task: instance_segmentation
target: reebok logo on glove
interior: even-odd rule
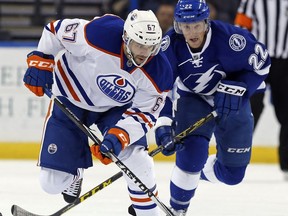
[[[246,91],[246,88],[240,86],[225,84],[220,82],[217,89],[218,92],[222,92],[228,94],[238,96],[243,96]]]

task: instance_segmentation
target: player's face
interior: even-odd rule
[[[199,22],[193,23],[179,23],[179,27],[183,34],[187,42],[191,48],[200,48],[202,45],[204,41],[207,28],[207,25],[205,21],[204,20]]]
[[[129,44],[129,49],[130,49],[133,56],[134,61],[139,65],[146,61],[149,56],[150,56],[153,51],[155,47],[156,46],[152,46],[144,45],[140,44],[132,40],[131,41]]]

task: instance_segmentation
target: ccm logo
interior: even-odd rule
[[[30,60],[29,62],[29,66],[32,67],[38,67],[45,68],[49,68],[53,69],[54,65],[53,63],[49,62],[42,61]]]
[[[251,147],[247,148],[228,148],[227,152],[232,153],[243,153],[250,152]]]
[[[217,90],[219,92],[221,92],[233,95],[240,96],[244,95],[244,94],[246,90],[244,87],[237,86],[231,85],[227,85],[220,83],[219,84]]]
[[[122,141],[125,147],[128,145],[128,140],[127,140],[125,135],[123,133],[119,133],[118,135],[119,137]]]

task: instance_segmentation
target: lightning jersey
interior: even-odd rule
[[[188,92],[194,94],[198,94],[209,102],[213,96],[221,79],[225,79],[247,83],[247,90],[244,96],[246,100],[257,90],[265,88],[264,80],[269,72],[270,60],[266,47],[255,39],[253,35],[246,30],[234,26],[220,21],[211,21],[211,25],[207,34],[205,43],[203,48],[199,51],[192,50],[186,42],[184,36],[176,33],[174,29],[170,30],[162,40],[162,49],[168,57],[174,72],[174,78],[178,77],[177,82],[178,89],[183,93]]]
[[[139,68],[134,66],[130,60],[124,55],[124,44],[122,40],[124,21],[119,17],[112,15],[105,15],[101,17],[97,17],[91,21],[79,19],[70,19],[58,20],[45,26],[43,33],[38,46],[38,50],[46,54],[58,55],[54,71],[54,83],[52,91],[57,96],[63,96],[67,98],[75,105],[84,109],[96,112],[104,112],[114,107],[119,107],[132,103],[131,107],[123,114],[122,119],[115,125],[124,129],[130,135],[130,143],[133,143],[146,134],[149,129],[153,126],[164,104],[167,93],[173,84],[173,77],[171,67],[165,55],[161,52],[155,56],[151,56],[143,67]]]

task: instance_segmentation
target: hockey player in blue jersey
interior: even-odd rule
[[[63,194],[65,200],[70,203],[79,196],[83,177],[83,170],[92,166],[91,152],[106,165],[112,161],[103,154],[112,151],[153,193],[158,194],[155,179],[153,159],[148,155],[145,135],[154,125],[164,104],[165,99],[173,84],[173,76],[171,67],[165,55],[159,50],[162,37],[162,32],[158,20],[152,11],[133,10],[128,16],[125,22],[119,17],[109,14],[94,19],[90,21],[79,19],[66,19],[54,21],[45,26],[37,50],[30,53],[27,58],[28,68],[24,76],[25,86],[38,96],[43,96],[45,88],[52,89],[53,94],[59,98],[88,128],[95,123],[104,137],[100,146],[93,145],[90,150],[87,137],[60,109],[56,104],[50,104],[45,125],[38,165],[41,167],[40,176],[40,183],[44,191],[51,194]],[[154,202],[132,182],[129,178],[124,175],[127,181],[130,198],[137,215],[148,216],[159,216],[159,210]],[[55,56],[59,56],[58,60],[53,61]]]
[[[166,155],[172,155],[176,150],[176,165],[173,170],[170,182],[170,204],[175,215],[186,215],[191,199],[194,195],[200,179],[212,182],[221,182],[228,185],[236,185],[243,180],[246,168],[250,161],[251,153],[253,126],[253,119],[250,106],[249,99],[254,92],[265,88],[264,80],[269,72],[270,60],[268,53],[264,45],[257,41],[254,36],[245,30],[222,22],[209,20],[209,9],[204,0],[179,0],[175,8],[174,29],[170,30],[162,40],[162,48],[170,62],[176,78],[174,96],[175,111],[173,116],[171,111],[172,104],[167,102],[155,127],[157,145],[171,144],[162,153]],[[175,120],[175,134],[181,132],[201,118],[205,116],[215,109],[218,116],[214,119],[195,131],[183,140],[181,144],[173,141],[173,133],[172,121]],[[214,132],[216,140],[217,154],[208,156],[209,142]]]

